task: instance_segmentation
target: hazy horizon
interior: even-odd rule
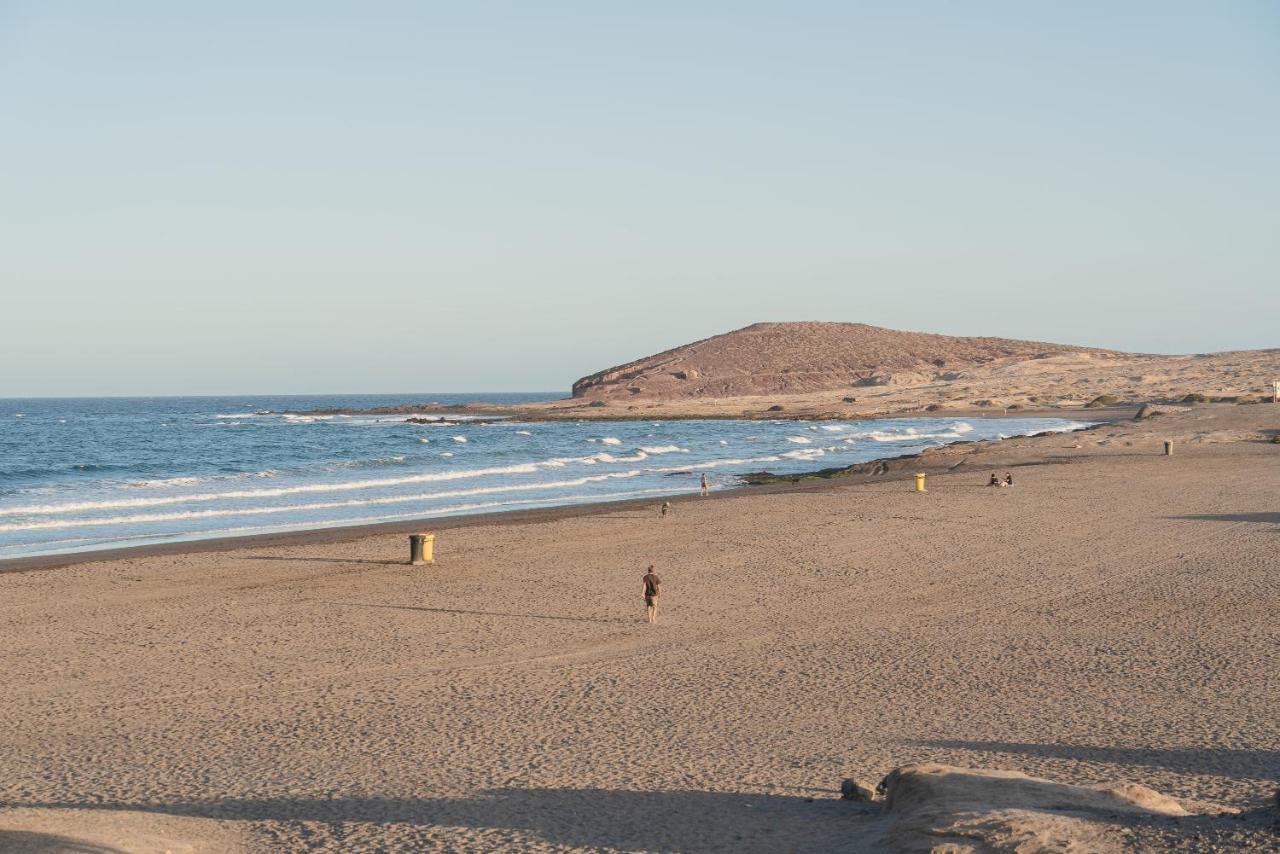
[[[393,396],[420,397],[434,395],[505,394],[529,394],[533,395],[562,394],[566,397],[570,396],[573,382],[588,375],[662,352],[672,347],[661,347],[606,365],[599,365],[584,371],[566,382],[562,388],[550,387],[507,388],[435,389],[420,391],[375,389],[352,389],[292,391],[232,391],[204,393],[166,393],[144,394],[127,393],[105,394],[0,394],[0,400],[56,398],[177,398],[292,397]],[[1228,351],[1189,350],[1182,353],[1153,353],[1149,355],[1189,355]],[[675,345],[689,344],[710,336],[702,336]],[[1280,349],[1276,347],[1258,348],[1232,348],[1237,350],[1266,349]],[[814,322],[810,321],[758,321],[759,323],[778,322]],[[901,330],[899,331],[926,332],[930,330]],[[1075,342],[1041,342],[1070,344]],[[737,329],[714,334],[723,334]]]
[[[8,320],[0,340],[0,397],[146,396],[371,393],[424,386],[442,393],[564,389],[582,375],[757,322],[818,319],[954,335],[987,335],[1153,353],[1191,353],[1276,347],[1280,267],[1280,104],[1280,7],[1267,3],[1085,3],[1051,7],[1009,3],[874,5],[655,4],[611,11],[590,4],[330,7],[230,3],[194,10],[147,2],[114,8],[0,1],[0,272]]]

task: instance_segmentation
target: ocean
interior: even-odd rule
[[[285,413],[328,408],[366,408],[410,402],[456,404],[480,400],[503,403],[557,398],[563,394],[435,394],[41,399],[0,399],[0,559],[145,544],[697,492],[704,472],[715,490],[739,486],[741,474],[754,471],[795,472],[909,453],[948,442],[1077,429],[1083,422],[1052,418],[910,418],[834,421],[660,420],[656,421],[412,424],[402,415],[305,416]]]

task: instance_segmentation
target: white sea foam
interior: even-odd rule
[[[830,432],[842,432],[848,429],[846,425],[822,425],[820,429]]]
[[[800,444],[808,444],[812,441],[810,438],[802,436],[789,436],[786,440],[793,443]]]
[[[386,417],[352,418],[349,416],[336,416],[343,420],[335,423],[340,423],[345,426],[381,426],[402,424],[407,423],[403,417]]]
[[[824,455],[825,451],[820,448],[812,448],[810,449],[794,450],[781,453],[780,456],[786,458],[800,460],[809,460],[816,459]]]
[[[615,437],[603,437],[601,438],[592,438],[587,441],[589,441],[607,445],[619,445],[622,443],[620,439]]]
[[[388,478],[377,478],[331,483],[321,483],[146,498],[111,499],[101,501],[19,506],[0,508],[0,516],[67,513],[87,510],[114,509],[221,500],[272,498],[298,494],[345,491],[400,486],[408,484],[447,481],[477,477],[533,473],[544,467],[559,467],[554,460],[496,467],[433,472]],[[568,458],[567,462],[581,462],[584,458]],[[452,452],[443,452],[440,456],[452,456]]]
[[[535,504],[546,504],[550,502],[569,504],[596,501],[605,501],[657,494],[673,494],[674,490],[667,488],[650,488],[620,492],[568,495],[551,498],[538,498],[498,501],[468,504],[393,514],[381,514],[374,516],[352,517],[274,525],[243,526],[186,532],[203,536],[218,534],[277,531],[348,526],[401,519],[430,518],[475,510]],[[153,535],[143,535],[120,539],[145,539]]]
[[[518,430],[514,432],[516,435],[531,436],[533,432],[526,430]]]
[[[265,469],[259,471],[230,474],[199,476],[182,476],[167,478],[129,481],[125,485],[131,488],[168,488],[193,485],[201,483],[269,478],[274,477],[281,473],[276,469]],[[8,511],[0,509],[0,515],[5,515]]]
[[[616,456],[606,453],[595,455],[594,460],[597,462],[607,463],[620,462],[637,462],[646,459],[649,455],[643,451],[638,451],[630,456]]]
[[[566,480],[524,484],[514,484],[430,493],[365,498],[286,505],[277,504],[252,507],[225,508],[158,513],[150,513],[83,519],[60,519],[0,524],[0,532],[59,529],[159,522],[239,516],[254,516],[356,507],[377,506],[411,502],[423,502],[448,498],[565,488],[614,479],[631,478],[641,474],[641,470],[629,470]]]
[[[438,455],[441,457],[450,458],[454,456],[455,455],[451,452],[443,452]]]
[[[715,460],[679,466],[661,467],[649,467],[644,471],[658,473],[670,473],[708,469],[729,465],[738,465],[779,461],[782,457],[775,455],[758,457]]]
[[[455,442],[460,443],[465,443],[468,441],[466,436],[457,435],[450,438]]]
[[[875,431],[862,436],[878,442],[926,442],[939,439],[962,439],[962,434],[952,432],[946,433],[918,433],[914,432],[904,433],[892,433]]]
[[[320,468],[325,471],[339,471],[347,469],[371,468],[398,464],[407,461],[407,455],[397,454],[383,457],[349,460],[338,460]]]
[[[207,482],[210,478],[194,476],[183,476],[170,478],[147,480],[131,481],[126,486],[141,488],[163,488],[192,485],[203,482]]]
[[[1064,433],[1084,429],[1090,426],[1090,423],[1080,422],[1069,422],[1062,425],[1051,427],[1039,432],[1044,433]],[[1031,435],[1039,435],[1038,434],[1029,434]]]
[[[964,433],[971,431],[972,426],[959,422],[950,426],[948,432],[921,433],[914,427],[906,427],[865,431],[854,433],[843,440],[847,442],[855,442],[861,440],[869,440],[879,442],[929,442],[935,440],[953,440],[962,438]]]
[[[430,442],[430,439],[425,437],[421,437],[417,440],[421,443],[425,444]]]
[[[689,453],[689,449],[681,447],[677,445],[667,445],[663,446],[656,446],[652,447],[648,446],[641,447],[639,450],[647,454],[654,455],[658,455],[672,453]]]

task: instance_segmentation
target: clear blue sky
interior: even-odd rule
[[[957,334],[990,334],[1173,353],[1280,345],[1280,5],[1274,2],[390,3],[0,3],[0,395],[347,392],[563,389],[584,373],[759,320],[842,320]]]

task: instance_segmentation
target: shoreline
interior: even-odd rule
[[[148,556],[0,577],[6,627],[1,839],[53,838],[121,850],[159,839],[167,848],[249,854],[283,850],[778,850],[880,850],[885,833],[911,827],[905,815],[840,799],[843,778],[868,785],[906,768],[941,770],[982,784],[964,796],[967,839],[980,816],[984,833],[1047,833],[1091,850],[1274,850],[1280,721],[1257,710],[1273,707],[1280,569],[1274,558],[1280,499],[1280,409],[1209,405],[1075,432],[956,444],[888,462],[882,473],[680,496],[665,518],[646,500],[437,519],[436,564],[411,568],[399,524],[167,546]],[[1105,787],[1169,806],[1158,820],[1141,810],[1062,813],[1065,793]],[[657,626],[646,624],[639,578],[653,564],[665,587]],[[1020,773],[1052,782],[1048,800],[1029,802],[1005,789]],[[1016,487],[987,488],[989,472],[1013,472]],[[915,469],[937,472],[919,494],[909,480]]]
[[[428,529],[435,531],[503,524],[533,524],[563,519],[595,516],[617,511],[651,507],[666,500],[674,504],[690,500],[706,500],[694,490],[687,494],[577,503],[549,507],[490,511],[482,513],[432,517],[276,532],[204,538],[0,559],[0,575],[55,569],[83,564],[159,556],[230,551],[250,546],[265,547],[343,542],[384,534],[410,534]],[[918,470],[933,474],[945,469],[940,460],[958,449],[992,447],[1016,441],[1079,433],[1101,425],[1123,421],[1131,409],[1114,407],[1090,411],[1096,424],[1065,433],[1044,433],[999,440],[960,440],[935,446],[916,454],[879,457],[841,467],[770,476],[768,481],[747,480],[764,472],[744,473],[741,485],[713,491],[707,498],[715,499],[857,485],[862,483],[906,480]],[[1008,418],[1051,417],[1018,412]]]

